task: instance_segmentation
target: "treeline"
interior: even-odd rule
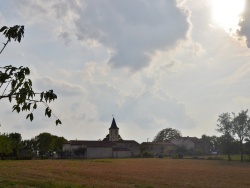
[[[64,137],[59,137],[55,135],[53,135],[49,133],[41,133],[33,138],[24,140],[22,140],[22,137],[20,133],[11,133],[7,134],[3,133],[5,134],[0,134],[0,158],[3,159],[19,159],[48,158],[53,157],[55,153],[59,153],[62,152],[63,143],[67,141]]]
[[[240,152],[241,158],[241,163],[243,160],[243,156],[245,152],[245,150],[249,150],[250,130],[250,118],[248,115],[248,110],[243,110],[237,115],[234,113],[224,113],[219,116],[218,121],[219,122],[217,125],[218,129],[215,129],[219,132],[223,134],[222,135],[224,139],[225,149],[228,156],[228,160],[231,160],[231,155],[233,151],[233,144],[234,146],[235,138],[238,142],[238,147]]]
[[[228,160],[231,160],[231,155],[239,155],[240,153],[240,157],[241,163],[244,159],[244,155],[248,155],[248,159],[250,162],[250,118],[248,114],[248,110],[241,110],[238,114],[232,113],[222,113],[218,118],[217,122],[218,122],[216,130],[222,135],[220,136],[208,136],[203,134],[200,140],[194,136],[192,141],[194,141],[196,146],[190,149],[189,149],[184,145],[179,144],[175,152],[178,154],[195,156],[200,155],[220,154],[224,154],[228,156]],[[186,138],[181,136],[181,131],[171,128],[165,128],[158,133],[154,138],[153,142],[160,142],[171,141],[174,139],[181,139]],[[191,139],[193,137],[185,137]]]
[[[193,154],[191,153],[203,155],[212,154],[218,154],[227,155],[230,150],[230,152],[231,155],[239,155],[241,152],[241,147],[238,139],[234,137],[231,137],[230,142],[230,147],[228,147],[228,139],[225,135],[219,136],[208,136],[204,134],[201,136],[201,140],[204,148],[203,152],[202,150],[193,151],[195,150],[187,151],[186,149],[187,153]],[[250,155],[250,142],[247,138],[244,143],[242,145],[243,154],[248,155]],[[180,150],[184,148],[179,148]]]

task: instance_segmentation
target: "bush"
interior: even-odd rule
[[[153,153],[149,152],[150,151],[146,151],[142,153],[142,157],[145,158],[153,158],[154,157]]]
[[[183,158],[183,154],[178,154],[178,159],[182,159]]]
[[[165,156],[163,154],[159,154],[158,157],[159,158],[163,158]]]
[[[206,159],[211,160],[223,160],[223,158],[218,156],[210,156]]]
[[[184,157],[183,154],[179,153],[181,154],[176,154],[171,157],[174,159],[182,159]]]

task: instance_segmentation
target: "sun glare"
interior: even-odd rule
[[[240,14],[243,12],[245,4],[245,0],[212,0],[212,9],[213,19],[215,24],[221,27],[227,32],[235,33],[238,28],[239,28],[238,24],[240,20]]]

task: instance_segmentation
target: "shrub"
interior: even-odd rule
[[[183,154],[178,154],[178,159],[182,159],[183,158]]]
[[[142,157],[145,158],[153,158],[154,157],[153,153],[152,153],[148,151],[145,151],[142,153]]]
[[[206,159],[211,160],[223,160],[223,158],[218,156],[210,156]]]
[[[159,158],[163,158],[165,156],[163,154],[159,154],[158,157]]]
[[[176,154],[171,157],[174,159],[182,159],[184,157],[183,154],[179,153],[181,154]]]

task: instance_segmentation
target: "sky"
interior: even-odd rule
[[[30,78],[36,91],[46,91],[52,89],[58,96],[57,100],[49,104],[55,115],[62,121],[61,125],[55,126],[55,117],[48,118],[44,116],[45,105],[39,104],[34,114],[34,121],[25,120],[27,113],[20,113],[12,112],[13,103],[6,100],[0,100],[0,133],[18,132],[22,134],[23,139],[29,139],[43,132],[65,137],[66,139],[91,140],[103,139],[107,134],[114,115],[122,139],[135,140],[139,142],[152,141],[155,135],[164,128],[173,128],[179,130],[185,136],[218,135],[216,128],[218,116],[226,112],[233,112],[237,113],[250,107],[250,0],[154,0],[70,0],[0,0],[0,26],[25,25],[25,35],[20,43],[12,41],[0,56],[0,65],[26,66],[30,68],[31,72]],[[0,36],[1,44],[7,40]]]

